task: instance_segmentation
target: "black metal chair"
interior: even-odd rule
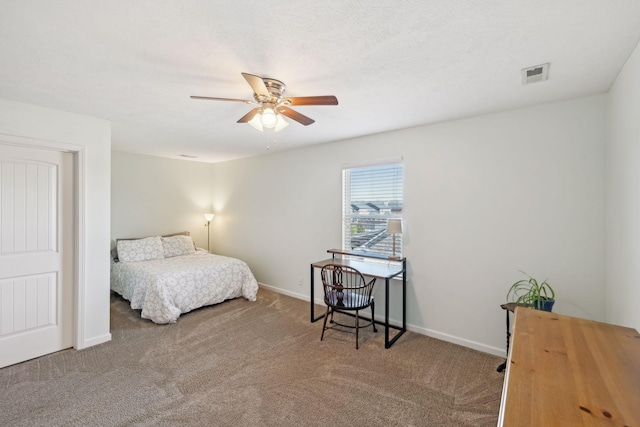
[[[335,325],[346,328],[355,329],[356,343],[356,349],[358,349],[359,328],[373,325],[373,331],[377,332],[374,319],[375,309],[374,298],[372,294],[375,278],[367,282],[362,274],[356,268],[335,264],[328,264],[322,268],[321,273],[324,292],[324,301],[327,306],[324,319],[321,341],[323,340],[324,334],[327,329],[334,329],[349,332],[335,327]],[[348,313],[355,310],[355,325],[348,325],[335,322],[333,316],[335,311]],[[360,325],[359,311],[371,306],[371,319],[361,319],[367,321]],[[334,325],[327,327],[327,319],[331,316],[330,323]]]

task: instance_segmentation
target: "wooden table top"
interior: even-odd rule
[[[514,336],[506,376],[501,412],[502,426],[640,426],[640,335],[633,329],[526,308],[518,307],[515,311]]]

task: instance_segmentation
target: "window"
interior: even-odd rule
[[[393,235],[386,233],[387,219],[402,219],[403,205],[403,166],[400,160],[386,163],[356,167],[344,166],[343,171],[343,204],[342,209],[343,229],[342,250],[364,252],[389,256],[393,254]],[[395,234],[395,253],[399,256],[402,252],[402,234]]]

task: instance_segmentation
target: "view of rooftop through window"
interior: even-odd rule
[[[343,207],[342,211],[343,225],[343,250],[373,253],[387,256],[392,255],[393,245],[392,235],[386,232],[387,220],[393,218],[401,219],[403,210],[403,163],[394,163],[367,167],[343,169]],[[400,254],[402,246],[402,237],[399,233],[396,237],[396,254]]]

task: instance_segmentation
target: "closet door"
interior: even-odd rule
[[[74,260],[74,154],[57,151],[0,144],[0,368],[73,346]]]

